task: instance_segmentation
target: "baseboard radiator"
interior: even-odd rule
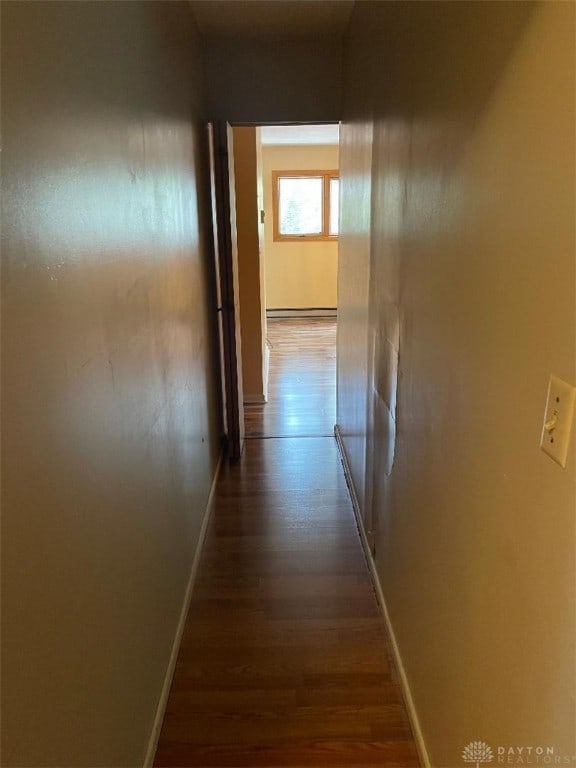
[[[321,307],[319,308],[272,308],[266,310],[266,315],[268,319],[277,318],[304,317],[337,317],[337,308],[333,307]]]

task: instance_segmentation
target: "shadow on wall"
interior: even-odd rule
[[[2,575],[2,766],[142,766],[166,672],[219,451],[213,284],[204,126],[199,85],[202,67],[188,3],[131,2],[127,3],[16,2],[2,4],[2,441]]]
[[[437,116],[451,115],[458,123],[453,132],[456,140],[462,133],[462,126],[482,110],[537,3],[520,0],[517,2],[416,2],[404,3],[360,2],[355,7],[352,31],[345,50],[345,59],[353,56],[369,86],[359,99],[354,93],[355,109],[392,120],[416,118],[433,122]],[[404,65],[404,53],[407,49],[413,51],[409,68]],[[353,86],[349,81],[345,89],[345,101],[350,99]],[[445,51],[451,51],[450,57],[441,54]],[[364,18],[370,18],[370,24],[364,23]],[[359,77],[357,69],[354,78]]]

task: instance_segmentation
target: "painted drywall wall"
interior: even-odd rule
[[[575,356],[574,123],[574,4],[554,3],[356,3],[346,59],[345,112],[341,165],[350,178],[342,183],[344,215],[340,262],[339,351],[338,414],[359,486],[363,483],[361,432],[369,456],[367,494],[375,515],[376,564],[431,763],[436,768],[463,766],[462,751],[468,742],[482,739],[494,749],[545,746],[561,759],[575,755],[574,663],[575,611],[574,523],[576,454],[574,443],[565,471],[541,452],[538,446],[550,373],[576,384]],[[369,132],[373,131],[372,175],[367,174]],[[356,330],[368,353],[351,350]],[[366,221],[366,196],[371,195],[371,223]],[[367,389],[367,417],[362,418],[363,389]],[[369,318],[363,312],[368,280]]]
[[[339,239],[338,268],[346,278],[337,281],[338,329],[337,402],[338,426],[346,441],[346,452],[360,511],[365,515],[364,522],[367,533],[372,534],[371,520],[366,514],[371,505],[366,500],[366,478],[367,416],[368,398],[366,382],[368,367],[368,327],[370,252],[371,180],[373,124],[370,120],[342,123],[340,130],[340,186],[342,198],[348,202],[341,209],[341,230]]]
[[[187,3],[122,2],[99,3],[29,2],[2,4],[2,121],[3,137],[2,312],[2,766],[141,767],[166,671],[218,454],[213,354],[211,279],[207,249],[210,225],[203,193],[205,131],[201,117],[198,49]]]
[[[249,39],[208,37],[204,43],[206,80],[210,85],[206,93],[209,119],[225,119],[233,123],[306,122],[339,121],[341,108],[342,41],[328,37],[307,39]]]
[[[267,309],[292,308],[337,307],[338,243],[329,241],[295,242],[274,242],[273,234],[272,172],[284,170],[327,170],[338,169],[338,146],[308,146],[284,146],[264,145],[262,149],[265,215],[265,241],[266,305]]]
[[[258,195],[258,148],[256,127],[234,127],[233,132],[234,164],[236,202],[236,223],[238,246],[238,261],[243,388],[245,402],[263,402],[265,398],[264,363],[265,331],[265,316],[263,311],[264,295],[264,287],[261,283]]]

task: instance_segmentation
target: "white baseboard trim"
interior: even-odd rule
[[[275,308],[266,310],[266,315],[268,319],[277,318],[302,317],[337,317],[337,308]]]
[[[348,458],[343,441],[341,431],[339,426],[337,423],[334,427],[334,432],[344,470],[345,477],[348,487],[356,518],[360,520],[362,515],[358,498],[354,483]]]
[[[204,514],[183,602],[163,685],[144,762],[143,768],[153,768],[154,759],[168,701],[178,655],[189,607],[200,560],[202,550],[213,506],[216,486],[219,477],[224,455],[222,451],[218,460]]]
[[[431,764],[418,716],[409,685],[405,669],[389,614],[380,582],[377,574],[373,557],[367,553],[368,560],[374,583],[378,600],[381,608],[392,648],[393,656],[399,677],[401,688],[422,768],[431,768]]]
[[[263,385],[265,402],[269,401],[268,400],[269,386],[269,372],[270,350],[270,343],[265,339],[264,350],[263,380]]]
[[[255,404],[262,404],[267,402],[267,397],[263,394],[256,395],[244,395],[243,400],[244,404],[248,405]]]
[[[334,432],[341,458],[362,544],[386,627],[392,650],[393,658],[400,682],[401,689],[419,756],[422,768],[431,768],[430,760],[404,666],[386,603],[384,595],[362,519],[348,459],[339,426],[335,425]]]

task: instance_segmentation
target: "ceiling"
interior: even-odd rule
[[[189,0],[200,32],[204,36],[260,38],[267,37],[299,38],[320,37],[342,37],[346,32],[355,0]]]
[[[297,125],[275,126],[264,126],[260,129],[261,144],[266,145],[330,145],[339,143],[339,126],[336,124],[326,124],[324,125]]]

